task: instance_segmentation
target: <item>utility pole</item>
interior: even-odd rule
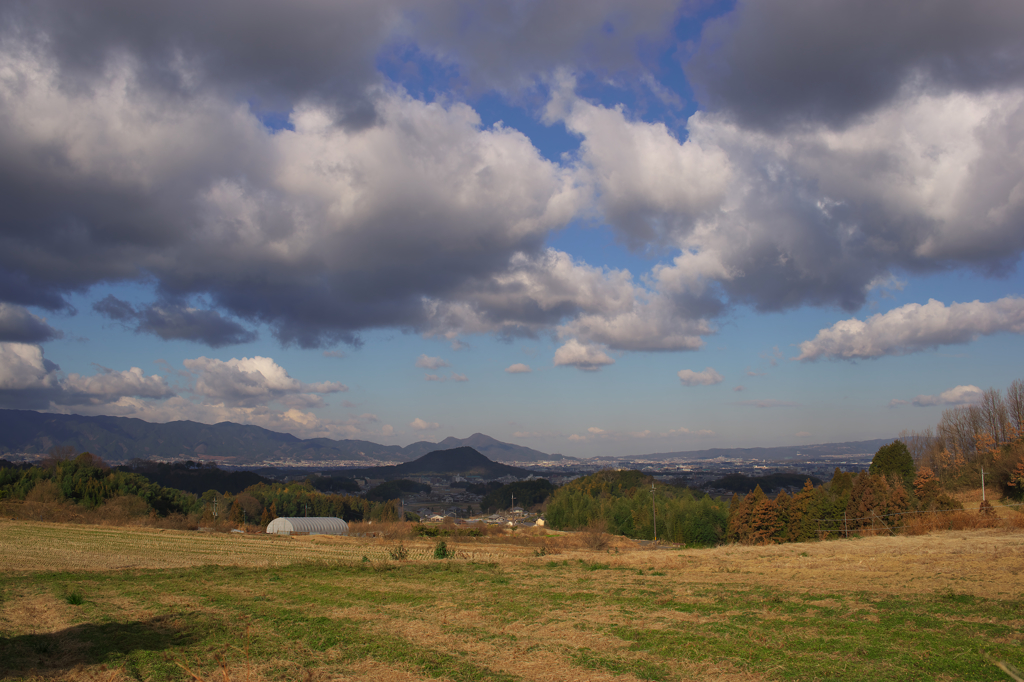
[[[986,499],[985,491],[984,474],[984,468],[982,464],[981,471],[982,490],[983,494],[983,503]]]
[[[655,485],[652,479],[652,510],[654,542],[655,544],[657,541],[656,511],[655,492]]]
[[[514,494],[512,494],[511,497],[511,505],[510,512],[513,517],[515,516],[515,510],[514,512],[515,507],[514,502]]]

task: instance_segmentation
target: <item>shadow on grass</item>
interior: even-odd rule
[[[183,620],[175,617],[157,617],[148,620],[123,623],[81,624],[53,633],[0,637],[0,679],[20,676],[27,672],[48,676],[80,666],[119,662],[124,657],[137,651],[160,651],[188,644],[195,638],[182,626]]]

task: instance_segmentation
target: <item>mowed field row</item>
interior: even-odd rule
[[[396,544],[385,540],[326,536],[283,537],[263,534],[208,533],[202,532],[0,520],[0,572],[75,571],[176,568],[211,565],[263,567],[308,562],[360,561],[364,555],[371,560],[389,558],[388,550]],[[487,561],[534,554],[532,548],[501,544],[481,546],[466,541],[451,543],[463,559]],[[433,555],[434,541],[424,540],[404,541],[410,559],[427,559]]]

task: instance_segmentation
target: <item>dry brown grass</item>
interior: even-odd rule
[[[990,484],[986,492],[986,498],[990,502],[998,517],[1004,520],[1010,520],[1020,507],[1011,505],[1018,504],[1009,500],[999,500],[997,493]],[[978,488],[963,490],[951,494],[951,497],[962,504],[965,512],[978,512],[982,499],[982,488]]]
[[[178,514],[161,517],[150,511],[145,502],[136,496],[130,495],[113,498],[96,509],[88,509],[68,501],[61,502],[50,498],[45,489],[42,494],[34,495],[42,486],[37,485],[25,501],[0,501],[0,518],[16,520],[89,525],[144,527],[185,530],[196,530],[199,526],[199,519]],[[225,531],[231,529],[229,524],[221,522],[221,529]]]
[[[953,531],[971,530],[1004,527],[1012,522],[1011,518],[966,511],[954,511],[950,512],[923,514],[909,516],[903,527],[902,532],[907,535],[920,535],[931,532],[948,530]]]
[[[48,571],[98,571],[140,568],[180,568],[204,565],[272,566],[306,562],[360,561],[364,555],[370,560],[389,560],[394,539],[327,536],[306,536],[282,537],[263,534],[231,534],[159,529],[144,527],[112,527],[11,520],[0,520],[0,573]],[[478,543],[466,541],[475,539],[451,538],[448,544],[460,553],[460,558],[487,561],[533,555],[533,549],[523,545]],[[404,540],[411,560],[424,560],[432,557],[435,540],[428,538]]]
[[[238,613],[254,620],[253,641],[274,636],[277,624],[270,616],[260,625],[260,609],[291,608],[292,612],[359,624],[369,638],[396,637],[471,664],[529,681],[638,679],[631,673],[581,667],[572,657],[581,650],[628,663],[670,666],[672,680],[777,680],[772,670],[759,671],[727,656],[661,658],[614,635],[618,627],[657,633],[679,630],[718,632],[741,616],[774,623],[748,632],[761,634],[788,626],[757,594],[779,593],[809,611],[845,610],[842,618],[871,623],[880,621],[874,598],[954,592],[998,600],[1017,599],[1024,590],[1024,533],[1003,528],[929,533],[911,537],[877,537],[761,547],[727,546],[709,550],[619,547],[588,550],[578,534],[549,534],[539,530],[497,534],[492,538],[445,538],[460,556],[477,562],[429,560],[436,539],[353,538],[318,536],[283,538],[10,522],[0,522],[0,569],[16,587],[7,590],[0,612],[0,630],[7,633],[49,633],[68,640],[59,648],[67,663],[35,679],[106,680],[132,679],[118,668],[76,667],[75,622],[85,612],[123,622],[148,622],[167,613],[214,618],[235,630],[232,643],[237,649],[243,639]],[[250,663],[240,653],[220,669],[210,644],[170,657],[204,680],[275,680],[424,680],[424,671],[411,664],[369,657],[347,658],[345,647],[311,651],[294,642],[295,661],[279,656]],[[239,574],[217,570],[199,572],[200,579],[148,573],[146,589],[135,589],[133,580],[83,576],[93,613],[67,605],[54,590],[39,592],[37,578],[13,575],[24,571],[153,568],[226,564],[246,567],[279,566],[310,561],[361,563],[362,555],[382,569],[378,572],[347,568],[335,573],[315,567],[281,571],[281,582],[268,583],[269,570]],[[753,602],[734,612],[687,608],[750,591]],[[556,560],[535,557],[536,542],[564,543]],[[410,550],[410,558],[399,563],[385,556],[399,541]],[[968,622],[953,609],[948,616],[957,623]]]
[[[1004,528],[935,532],[917,536],[885,536],[768,546],[729,545],[706,550],[642,551],[610,559],[613,566],[648,567],[693,579],[738,584],[760,584],[812,592],[838,589],[899,594],[918,594],[950,589],[986,597],[1017,597],[1024,589],[1024,534]]]

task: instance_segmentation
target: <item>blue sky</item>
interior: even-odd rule
[[[935,425],[943,411],[1022,377],[1024,223],[1024,11],[1018,3],[870,2],[617,2],[440,2],[426,10],[405,2],[253,2],[242,18],[233,2],[187,2],[161,7],[107,0],[53,1],[0,8],[0,186],[6,208],[0,224],[0,406],[56,412],[249,423],[296,434],[401,444],[480,432],[537,449],[581,457],[870,439]]]

